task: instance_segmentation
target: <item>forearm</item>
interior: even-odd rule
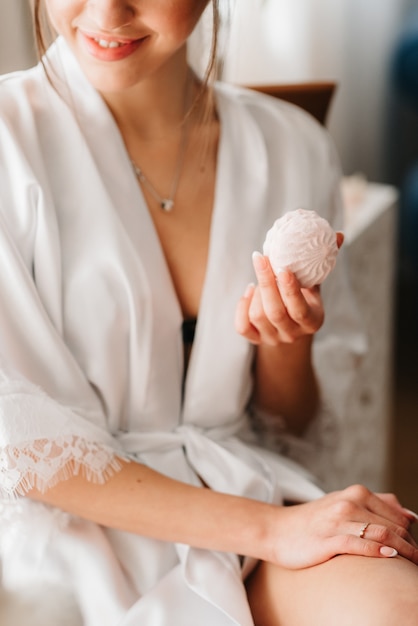
[[[30,493],[31,498],[50,504],[68,512],[104,526],[154,538],[159,540],[182,543],[200,548],[231,552],[268,560],[271,556],[269,537],[281,508],[253,500],[219,493],[206,488],[195,487],[169,478],[143,465],[134,462],[128,463],[122,462],[122,469],[103,485],[94,484],[77,475],[60,483],[43,494],[36,491]]]
[[[313,417],[318,409],[319,403],[319,390],[312,363],[312,336],[305,336],[292,343],[273,346],[262,344],[257,347],[254,377],[255,382],[254,387],[253,403],[259,409],[267,413],[279,415],[284,419],[289,429],[296,434],[301,434]]]

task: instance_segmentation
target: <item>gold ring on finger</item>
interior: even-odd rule
[[[366,531],[370,524],[370,522],[367,522],[363,524],[360,530],[359,537],[364,539]]]

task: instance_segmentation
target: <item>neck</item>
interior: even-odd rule
[[[185,116],[196,96],[198,88],[198,81],[186,61],[185,50],[180,50],[175,58],[152,75],[143,79],[132,87],[123,91],[115,93],[101,93],[112,113],[123,135],[133,133],[145,141],[163,139],[180,132]]]

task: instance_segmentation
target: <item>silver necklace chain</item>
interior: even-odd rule
[[[150,181],[144,174],[141,168],[131,159],[131,162],[136,176],[139,182],[148,189],[150,193],[158,203],[160,208],[165,212],[170,212],[174,207],[175,196],[177,191],[181,176],[183,163],[186,150],[188,132],[187,134],[188,119],[183,124],[182,134],[176,168],[169,195],[166,197],[160,195]]]
[[[131,159],[135,174],[140,184],[147,188],[160,207],[165,212],[170,212],[174,208],[175,198],[178,188],[181,176],[184,160],[189,132],[189,116],[186,116],[187,106],[193,82],[189,74],[188,80],[188,84],[186,88],[184,108],[185,113],[185,117],[182,122],[182,130],[176,166],[169,195],[167,197],[161,196],[150,181],[145,175],[142,169]]]

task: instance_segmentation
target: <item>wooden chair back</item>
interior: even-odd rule
[[[304,109],[316,118],[321,124],[325,125],[330,106],[336,87],[336,83],[332,82],[308,82],[304,83],[284,84],[256,85],[247,86],[255,90],[284,100],[292,103]]]

